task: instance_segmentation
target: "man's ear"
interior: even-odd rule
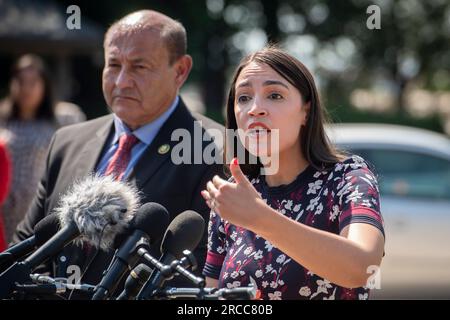
[[[176,82],[179,89],[183,85],[187,78],[192,68],[193,62],[192,57],[189,55],[184,55],[178,59],[175,63],[176,78],[175,79]]]

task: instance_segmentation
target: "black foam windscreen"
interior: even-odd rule
[[[180,260],[183,256],[183,252],[185,249],[192,251],[196,248],[202,238],[205,226],[205,222],[201,215],[196,212],[191,210],[187,210],[176,216],[169,226],[164,236],[161,246],[161,253],[168,252]]]
[[[141,206],[136,213],[132,221],[131,226],[131,230],[142,230],[148,235],[150,239],[150,243],[154,243],[160,239],[163,235],[169,224],[169,214],[165,208],[161,205],[153,202],[149,202]]]
[[[134,278],[139,280],[139,281],[143,282],[147,281],[150,276],[151,272],[154,270],[150,268],[150,267],[143,263],[142,263],[138,265],[131,271],[135,273],[133,275]]]
[[[50,214],[41,220],[35,225],[34,229],[34,233],[36,241],[36,246],[40,246],[46,242],[54,235],[59,231],[60,227],[59,219],[56,214]]]

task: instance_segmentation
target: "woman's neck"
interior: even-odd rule
[[[29,121],[34,119],[36,114],[35,110],[25,109],[23,109],[19,111],[19,116],[21,120],[25,121]]]
[[[277,173],[269,175],[265,177],[267,184],[271,187],[288,184],[294,181],[298,175],[302,172],[307,168],[309,164],[303,156],[301,152],[300,148],[294,152],[290,151],[288,152],[281,152],[279,156],[279,168]]]

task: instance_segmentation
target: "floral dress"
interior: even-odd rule
[[[368,299],[369,291],[368,287],[352,288],[341,287],[315,274],[292,259],[259,235],[223,220],[218,214],[211,212],[208,228],[208,251],[206,263],[203,271],[203,275],[219,280],[219,287],[233,288],[253,284],[260,290],[262,299]],[[336,234],[351,223],[366,223],[378,228],[384,236],[383,221],[380,212],[379,193],[377,180],[365,161],[361,157],[354,155],[336,164],[330,170],[318,171],[309,165],[291,184],[274,187],[268,187],[263,175],[253,179],[252,184],[267,204],[282,214],[296,221],[312,227]],[[368,272],[368,278],[372,274]]]

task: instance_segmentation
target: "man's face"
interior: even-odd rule
[[[164,42],[156,32],[147,30],[132,34],[128,33],[112,32],[105,44],[105,65],[103,71],[103,91],[106,102],[113,112],[128,125],[131,129],[135,129],[152,121],[162,114],[170,105],[175,98],[178,90],[181,85],[177,76],[177,61],[170,65],[168,50]]]

